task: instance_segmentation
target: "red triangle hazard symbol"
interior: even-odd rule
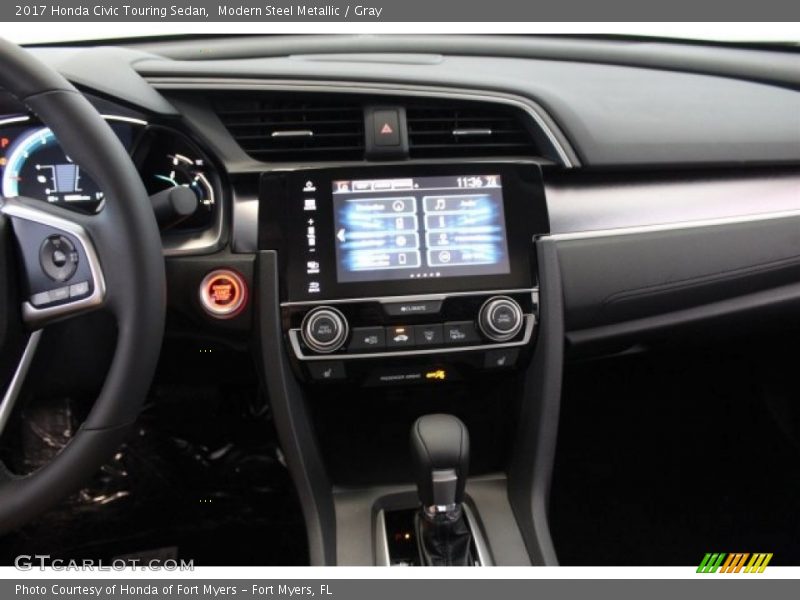
[[[380,132],[380,133],[385,135],[392,134],[393,130],[389,124],[390,123],[384,123],[384,124]]]

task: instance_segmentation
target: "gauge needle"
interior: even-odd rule
[[[178,187],[179,185],[174,179],[161,174],[157,174],[156,173],[155,178],[171,183],[174,187]]]

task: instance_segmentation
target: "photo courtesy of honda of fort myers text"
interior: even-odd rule
[[[67,1],[0,5],[0,497],[0,598],[324,599],[612,595],[616,597],[787,596],[800,574],[799,435],[794,359],[800,202],[800,27],[795,3],[713,2],[657,4],[571,0],[558,4],[440,0],[425,3],[101,2]]]

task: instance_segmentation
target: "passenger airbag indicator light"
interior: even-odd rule
[[[241,275],[231,269],[219,269],[209,272],[202,280],[199,291],[199,297],[201,305],[206,312],[213,317],[220,319],[228,319],[237,315],[244,309],[247,299],[247,286]]]

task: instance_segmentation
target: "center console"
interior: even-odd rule
[[[305,513],[312,564],[553,564],[554,557],[541,500],[546,497],[547,477],[536,458],[554,447],[555,430],[543,429],[552,419],[561,359],[558,307],[560,296],[557,265],[545,239],[549,228],[540,167],[530,162],[478,162],[390,164],[270,172],[261,176],[259,210],[258,312],[263,368],[281,444]],[[469,432],[470,461],[454,460],[457,437],[422,462],[418,450],[442,440],[444,430]],[[531,496],[532,481],[545,476],[538,495]],[[425,444],[408,443],[409,431],[416,431]],[[438,492],[427,495],[429,478]]]
[[[504,163],[467,163],[310,170],[263,176],[260,245],[278,249],[282,257],[280,279],[281,313],[285,337],[297,377],[311,384],[346,383],[370,386],[440,382],[444,380],[469,378],[479,371],[511,369],[524,360],[536,332],[538,313],[538,287],[532,241],[548,227],[540,173],[536,166]]]

